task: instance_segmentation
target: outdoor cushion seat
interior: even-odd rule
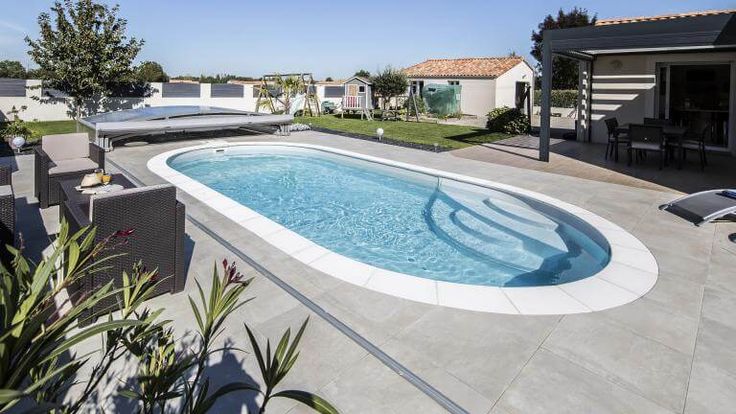
[[[11,263],[12,256],[6,247],[7,245],[16,246],[16,239],[15,235],[16,223],[16,219],[15,200],[12,185],[12,171],[10,167],[2,166],[0,169],[0,260],[6,267]]]
[[[38,199],[41,208],[46,208],[59,203],[59,182],[66,180],[75,179],[81,180],[84,175],[93,172],[97,169],[104,169],[104,149],[89,141],[89,136],[85,133],[62,134],[48,135],[42,137],[41,144],[35,148],[34,193]]]
[[[50,174],[61,174],[75,172],[85,171],[98,168],[98,164],[94,162],[88,158],[77,158],[75,159],[66,159],[54,161],[52,166],[48,170]]]
[[[661,145],[656,143],[643,143],[639,142],[637,143],[633,143],[631,144],[631,148],[637,150],[659,151],[661,150]]]
[[[627,146],[628,160],[628,165],[631,165],[633,153],[637,153],[637,158],[641,153],[652,152],[658,152],[660,156],[660,169],[664,166],[666,155],[666,148],[663,131],[663,127],[654,125],[631,124],[629,127],[629,142]]]
[[[111,281],[116,289],[123,285],[122,272],[130,274],[139,261],[149,269],[156,269],[159,281],[152,295],[183,291],[186,281],[185,252],[185,206],[176,199],[176,188],[171,183],[144,187],[125,189],[104,194],[92,195],[86,203],[67,199],[60,203],[60,217],[68,222],[70,233],[74,233],[86,227],[95,228],[94,243],[101,243],[112,234],[130,230],[125,242],[116,243],[109,259],[104,262],[104,268],[83,274],[71,288],[72,304]],[[119,306],[119,298],[111,297],[100,302],[88,313],[81,316],[80,324],[85,325],[91,322],[98,313],[105,313]]]

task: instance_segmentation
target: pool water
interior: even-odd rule
[[[534,199],[499,190],[482,187],[312,149],[261,146],[257,147],[237,147],[224,151],[202,150],[178,155],[168,160],[169,166],[333,252],[376,267],[424,278],[466,284],[497,286],[531,286],[560,284],[581,279],[599,272],[610,260],[610,248],[604,237],[587,223],[573,215]]]

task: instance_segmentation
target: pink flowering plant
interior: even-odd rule
[[[196,325],[196,331],[177,337],[168,320],[160,319],[164,309],[150,309],[144,302],[152,296],[161,279],[155,269],[150,271],[140,262],[128,273],[123,273],[121,286],[117,287],[111,282],[99,287],[92,293],[70,299],[65,295],[81,276],[107,269],[104,262],[115,256],[115,248],[135,236],[132,229],[119,231],[94,244],[95,229],[85,229],[70,235],[67,223],[62,223],[53,252],[36,266],[23,257],[22,250],[7,246],[14,258],[10,264],[0,266],[0,413],[21,411],[74,413],[91,411],[99,401],[114,396],[99,394],[101,384],[110,379],[123,379],[119,361],[134,361],[138,371],[119,388],[119,395],[133,402],[137,413],[207,413],[224,395],[247,392],[263,395],[258,411],[264,413],[267,405],[273,398],[287,398],[304,404],[321,413],[338,413],[331,404],[317,395],[301,390],[275,390],[293,366],[299,354],[298,345],[307,325],[306,320],[292,339],[288,329],[273,351],[269,340],[264,353],[250,328],[245,329],[258,364],[264,387],[245,379],[214,388],[207,373],[210,357],[219,352],[245,352],[228,345],[219,347],[216,343],[228,318],[248,301],[241,298],[252,279],[246,279],[234,264],[223,260],[221,273],[215,266],[208,294],[196,279],[196,297],[188,297]],[[76,345],[100,337],[101,346],[96,352],[80,355],[75,354]],[[117,305],[103,312],[91,313],[95,306],[112,297]],[[97,318],[96,322],[88,326],[84,318]]]

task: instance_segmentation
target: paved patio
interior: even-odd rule
[[[677,169],[677,160],[661,170],[658,167],[658,158],[651,154],[649,159],[628,167],[625,149],[620,148],[620,158],[618,162],[604,157],[606,145],[552,139],[550,145],[550,163],[538,161],[538,138],[533,136],[520,136],[497,142],[475,146],[453,151],[454,155],[463,158],[576,177],[652,190],[688,193],[714,188],[733,187],[736,183],[736,159],[727,155],[709,154],[708,159],[709,165],[702,172],[697,160],[697,154],[691,152],[682,169]]]
[[[186,194],[178,193],[190,216],[186,230],[191,239],[188,286],[183,294],[161,296],[152,302],[164,307],[180,332],[194,324],[183,296],[194,289],[193,278],[208,279],[214,261],[246,255],[323,310],[470,413],[594,412],[599,413],[681,413],[722,412],[736,401],[736,322],[732,316],[736,310],[736,245],[727,240],[728,234],[736,232],[736,223],[722,223],[697,228],[657,209],[658,205],[675,197],[674,191],[658,191],[608,179],[596,181],[573,176],[596,177],[561,168],[558,174],[497,164],[498,158],[482,158],[493,148],[476,148],[438,154],[303,131],[287,137],[253,136],[230,138],[226,141],[285,140],[325,145],[501,182],[544,193],[587,209],[624,227],[647,245],[658,261],[660,276],[654,290],[633,303],[606,311],[572,316],[515,316],[472,312],[416,303],[370,291],[338,280],[310,268],[279,251]],[[260,336],[275,337],[288,326],[296,326],[308,315],[311,319],[295,370],[285,384],[318,392],[346,413],[428,413],[445,411],[436,402],[386,365],[385,360],[371,352],[266,277],[249,270],[257,278],[248,293],[256,298],[232,317],[224,339],[247,349],[242,321],[254,327]],[[56,207],[39,212],[32,194],[32,157],[24,156],[3,161],[18,163],[14,178],[21,230],[32,253],[49,244],[47,234],[58,227]],[[163,182],[145,167],[149,158],[164,151],[202,143],[191,141],[115,149],[108,159],[145,184]],[[226,355],[212,368],[223,383],[258,371],[251,355]],[[215,412],[245,412],[253,403],[253,395],[235,394],[222,401]],[[302,413],[305,409],[289,404],[272,405],[269,412]],[[102,401],[101,407],[115,408],[118,401]]]

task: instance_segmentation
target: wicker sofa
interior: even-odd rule
[[[68,134],[43,135],[41,145],[35,149],[35,193],[42,209],[59,203],[59,197],[58,182],[74,178],[81,180],[84,175],[93,172],[99,168],[104,169],[105,154],[104,149],[89,141],[87,133],[70,133]]]
[[[185,263],[184,240],[185,206],[176,200],[176,187],[168,184],[127,189],[112,193],[91,196],[86,204],[67,199],[60,204],[60,216],[68,222],[71,234],[86,226],[94,226],[96,230],[96,243],[120,231],[133,230],[132,234],[126,237],[127,241],[114,240],[110,243],[115,246],[110,253],[117,256],[104,262],[105,269],[82,276],[69,293],[73,303],[112,280],[116,287],[122,286],[122,274],[125,270],[129,275],[135,264],[139,261],[150,270],[157,269],[160,282],[154,294],[173,293],[183,290],[185,283]],[[84,322],[92,321],[90,317],[117,307],[114,297],[100,303],[93,311],[94,315],[85,315],[80,319]]]
[[[9,264],[12,258],[6,247],[8,245],[15,246],[16,214],[14,192],[12,186],[12,171],[10,167],[0,167],[0,256],[0,260],[5,265]]]

